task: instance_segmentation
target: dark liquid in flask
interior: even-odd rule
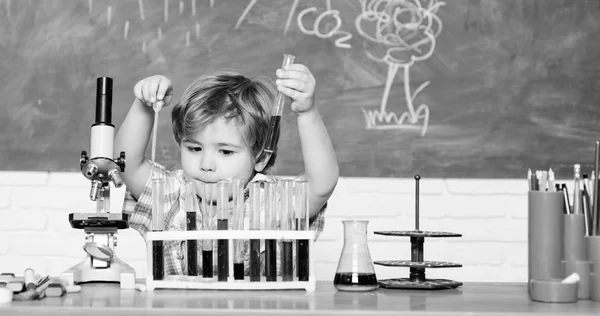
[[[217,261],[218,277],[218,281],[227,281],[228,276],[229,272],[228,268],[229,262],[228,264],[229,258],[229,244],[228,240],[223,239],[219,239],[217,244],[218,254]],[[228,219],[217,219],[217,230],[228,230]]]
[[[234,263],[234,279],[237,280],[243,280],[244,278],[244,263]]]
[[[282,253],[281,257],[282,263],[281,271],[282,275],[282,281],[292,281],[293,275],[293,251],[292,247],[293,243],[292,241],[282,241]]]
[[[277,141],[279,137],[280,132],[280,128],[281,116],[271,116],[269,124],[269,127],[266,141],[267,141],[265,148],[265,150],[269,150],[273,151],[276,146]]]
[[[198,263],[197,240],[187,240],[187,258],[188,276],[198,276]],[[196,231],[196,212],[187,212],[186,216],[187,222],[187,228],[186,226],[187,231]]]
[[[250,242],[250,281],[260,281],[260,239],[251,239]]]
[[[203,263],[202,261],[203,271],[203,277],[206,278],[212,278],[213,276],[213,251],[211,250],[203,250],[202,253],[202,257]]]
[[[164,249],[162,240],[156,240],[152,242],[153,250],[152,254],[153,266],[153,276],[154,280],[164,280]]]
[[[345,291],[368,291],[376,289],[378,286],[376,275],[373,273],[353,273],[336,273],[334,279],[334,285],[338,290]]]
[[[265,271],[266,281],[277,281],[277,271],[276,244],[276,240],[272,239],[273,240],[265,240]]]

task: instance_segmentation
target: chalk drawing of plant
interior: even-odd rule
[[[384,91],[379,110],[362,110],[365,117],[367,129],[395,129],[406,128],[405,121],[412,125],[417,125],[422,119],[421,137],[426,134],[429,121],[429,107],[425,104],[421,104],[415,109],[413,103],[418,94],[431,82],[425,81],[413,91],[410,91],[410,67],[417,62],[428,59],[434,52],[436,37],[441,33],[442,23],[436,13],[446,3],[436,0],[359,0],[361,4],[361,12],[355,20],[356,29],[363,38],[376,43],[386,45],[385,54],[378,58],[368,51],[366,53],[369,58],[377,62],[387,64],[388,68]],[[400,115],[386,110],[389,93],[397,72],[399,68],[403,68],[405,97],[408,110]]]

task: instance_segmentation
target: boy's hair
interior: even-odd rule
[[[261,156],[267,137],[271,112],[271,105],[274,99],[275,93],[272,83],[268,78],[264,77],[257,78],[253,80],[233,70],[220,70],[213,74],[199,77],[186,88],[179,102],[172,109],[171,116],[175,141],[180,145],[185,136],[194,134],[219,118],[236,119],[244,140],[250,150],[255,162]],[[274,164],[277,151],[277,139],[270,159],[262,172],[267,172]]]

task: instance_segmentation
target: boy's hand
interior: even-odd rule
[[[155,75],[141,80],[134,86],[134,94],[136,98],[146,105],[151,106],[156,102],[159,101],[163,102],[162,106],[167,106],[171,102],[173,91],[173,84],[169,79],[161,75]]]
[[[277,89],[292,99],[291,109],[295,112],[301,114],[312,110],[314,106],[315,79],[309,69],[305,66],[301,64],[290,64],[283,69],[279,69],[275,72],[278,78],[276,81]]]

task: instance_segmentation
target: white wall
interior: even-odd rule
[[[420,230],[453,232],[463,234],[461,238],[425,239],[425,260],[448,261],[464,264],[462,268],[427,269],[427,277],[444,278],[465,282],[525,282],[527,273],[527,185],[525,180],[485,179],[421,179]],[[21,276],[24,269],[31,266],[36,272],[57,275],[83,259],[84,231],[70,228],[68,213],[95,212],[95,203],[89,200],[89,182],[80,173],[34,172],[0,172],[0,272],[12,272]],[[343,244],[343,226],[340,222],[345,219],[369,219],[368,240],[372,260],[410,259],[410,245],[408,237],[389,237],[372,234],[377,230],[414,230],[414,180],[385,178],[341,178],[334,194],[330,200],[325,229],[317,242],[316,252],[317,278],[332,281]],[[139,278],[146,275],[146,249],[142,238],[134,229],[119,231],[117,255],[134,268]],[[395,268],[375,266],[378,279],[393,277],[408,277],[408,268]],[[112,212],[119,212],[124,190],[112,188]]]

